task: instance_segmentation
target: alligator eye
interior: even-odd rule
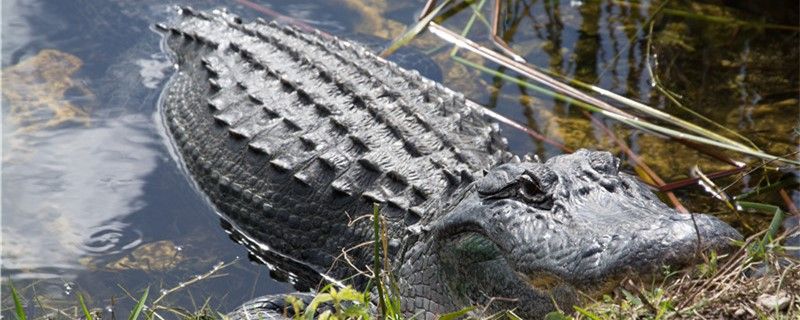
[[[534,200],[539,199],[543,194],[541,189],[537,182],[533,180],[530,176],[524,175],[519,178],[518,182],[519,188],[519,192],[521,196],[527,199]]]
[[[537,180],[528,175],[524,175],[518,178],[518,195],[524,200],[529,203],[537,205],[537,207],[544,209],[550,209],[552,206],[552,200],[548,194],[544,191]]]

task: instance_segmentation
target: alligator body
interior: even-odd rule
[[[344,258],[360,269],[372,263],[371,249],[363,244],[372,240],[372,222],[356,218],[372,211],[373,202],[381,204],[381,215],[386,219],[389,258],[399,283],[404,311],[427,319],[471,305],[483,305],[493,301],[487,311],[513,309],[525,318],[538,318],[555,309],[554,301],[565,311],[576,302],[576,291],[605,288],[624,275],[650,272],[663,265],[692,263],[698,237],[689,215],[677,214],[632,176],[618,172],[619,160],[605,152],[586,151],[555,157],[546,162],[522,161],[509,153],[496,125],[485,119],[480,108],[453,91],[384,60],[358,46],[341,40],[260,21],[246,23],[225,11],[198,12],[182,8],[180,17],[168,25],[158,24],[178,69],[161,98],[165,121],[189,173],[222,214],[247,235],[292,259],[302,262],[331,277],[342,280],[356,273]],[[735,230],[711,216],[696,215],[696,222],[703,245],[720,250],[728,249],[728,239],[741,237]],[[363,279],[354,278],[354,285],[364,285]]]

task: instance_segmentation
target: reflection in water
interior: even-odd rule
[[[107,255],[116,254],[126,250],[130,250],[142,243],[142,233],[137,230],[127,230],[127,225],[118,221],[111,221],[99,226],[88,229],[89,234],[81,249],[84,252],[91,255]],[[125,235],[126,231],[133,234]]]
[[[572,72],[574,76],[588,83],[596,83],[597,78],[598,56],[601,40],[599,27],[600,9],[600,2],[592,2],[580,6],[579,10],[581,21],[578,31],[578,38],[574,45],[573,53],[574,57],[570,59]]]
[[[7,0],[0,3],[2,10],[2,19],[0,19],[0,30],[2,30],[2,36],[1,38],[3,51],[2,56],[2,65],[5,66],[12,64],[12,56],[6,52],[16,52],[31,42],[42,36],[34,33],[32,29],[34,27],[29,22],[30,16],[41,12],[41,2],[36,0]]]
[[[154,54],[148,59],[139,59],[134,62],[141,68],[139,74],[142,80],[142,84],[146,87],[152,89],[157,89],[159,84],[161,84],[171,70],[169,68],[173,65],[161,54]]]
[[[3,269],[14,275],[14,271],[53,267],[69,270],[82,268],[77,259],[85,254],[84,247],[94,247],[95,254],[111,253],[139,243],[139,231],[131,230],[115,221],[142,208],[145,204],[136,200],[142,197],[143,178],[155,167],[158,154],[154,147],[158,143],[150,133],[152,121],[144,116],[132,115],[86,128],[66,128],[41,132],[25,136],[26,143],[31,146],[31,153],[14,155],[4,163],[3,178],[4,187],[3,200]],[[96,252],[98,242],[106,243],[107,252]],[[75,276],[61,273],[50,275],[71,278]],[[5,134],[10,139],[23,139],[22,136]],[[10,129],[8,123],[4,117],[5,129]],[[45,237],[35,237],[30,235],[48,235]]]

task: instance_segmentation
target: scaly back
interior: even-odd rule
[[[348,42],[260,21],[244,24],[239,18],[224,12],[202,13],[183,8],[181,16],[170,26],[158,25],[165,34],[165,43],[179,68],[162,97],[164,114],[170,131],[192,176],[221,212],[248,235],[282,253],[312,264],[324,272],[344,250],[372,239],[369,221],[347,226],[350,219],[371,212],[372,202],[383,203],[381,213],[388,221],[392,255],[408,227],[437,213],[437,201],[448,197],[476,173],[494,166],[507,156],[496,126],[490,126],[479,109],[465,102],[464,97],[420,76],[417,72],[406,71]],[[366,249],[348,252],[359,265],[370,262]],[[332,270],[336,277],[353,273],[345,267]]]

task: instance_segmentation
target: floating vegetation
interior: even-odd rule
[[[10,105],[9,116],[18,132],[31,132],[72,121],[88,125],[90,120],[87,108],[95,98],[93,93],[84,83],[72,79],[72,75],[80,69],[83,63],[79,58],[73,55],[52,49],[47,49],[13,66],[6,68],[2,71],[2,93]],[[71,90],[79,94],[79,98],[87,102],[84,106],[75,106],[68,95]]]

